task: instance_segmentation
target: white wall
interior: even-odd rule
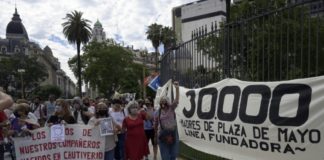
[[[195,17],[208,14],[211,13],[222,11],[226,13],[226,4],[225,0],[206,0],[208,1],[204,1],[197,3],[198,2],[195,3],[183,6],[181,10],[181,19],[183,20],[189,18]],[[192,32],[193,31],[200,27],[207,25],[208,32],[210,32],[211,28],[211,24],[216,21],[219,25],[219,22],[225,20],[225,16],[221,15],[217,16],[211,17],[209,17],[197,20],[186,22],[182,22],[182,27],[181,25],[182,31],[182,42],[185,42],[191,40],[191,36]]]
[[[182,38],[183,42],[187,42],[187,41],[191,40],[192,31],[193,31],[200,28],[198,27],[201,27],[207,25],[207,32],[210,32],[211,30],[211,23],[213,22],[217,22],[218,27],[219,25],[219,23],[226,17],[222,16],[218,16],[216,17],[212,17],[199,20],[195,21],[188,22],[186,23],[182,23]]]

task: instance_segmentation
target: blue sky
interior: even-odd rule
[[[74,77],[67,64],[68,59],[76,54],[75,46],[68,43],[62,33],[62,28],[61,24],[65,21],[63,19],[67,13],[76,10],[84,12],[84,18],[92,21],[91,26],[95,23],[97,19],[101,22],[108,38],[112,38],[116,39],[120,42],[123,41],[125,45],[133,45],[135,49],[142,49],[146,48],[150,51],[154,50],[150,41],[146,40],[145,30],[146,32],[148,26],[155,22],[167,26],[171,26],[171,10],[173,7],[188,3],[195,1],[196,0],[0,0],[0,37],[5,38],[6,25],[10,22],[14,11],[16,1],[18,12],[27,31],[30,39],[38,43],[41,47],[45,47],[47,45],[52,49],[53,53],[60,61],[62,69],[70,76],[72,80],[76,82]]]

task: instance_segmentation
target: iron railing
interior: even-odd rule
[[[238,19],[229,23],[217,28],[216,23],[212,23],[210,28],[211,32],[207,33],[207,26],[203,26],[192,32],[192,40],[181,44],[173,49],[168,51],[162,56],[161,63],[161,80],[163,84],[169,79],[178,79],[181,85],[189,88],[200,87],[213,83],[228,77],[251,81],[270,81],[285,80],[323,75],[324,73],[324,48],[322,44],[324,41],[324,27],[323,12],[316,12],[310,7],[311,1],[306,1],[301,3],[288,5],[282,8],[277,9],[243,19]]]
[[[233,78],[250,81],[270,81],[285,80],[324,75],[324,14],[323,10],[324,6],[324,1],[321,0],[320,6],[314,8],[314,1],[307,0],[300,3],[292,3],[281,8],[266,10],[259,14],[250,15],[248,18],[242,18],[220,26],[219,28],[214,21],[209,28],[205,25],[192,32],[192,40],[181,44],[173,49],[168,51],[162,56],[161,63],[161,80],[163,85],[168,79],[174,79],[179,81],[180,85],[190,88],[202,87],[208,84],[216,82],[228,77]],[[213,156],[197,151],[182,143],[180,144],[180,155],[188,159],[219,160],[223,158]]]

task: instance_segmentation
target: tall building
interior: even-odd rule
[[[199,28],[203,26],[207,26],[208,32],[211,30],[211,25],[216,23],[217,25],[221,22],[226,20],[226,0],[201,0],[194,2],[190,3],[179,6],[172,9],[172,26],[176,34],[177,39],[178,43],[186,42],[192,39],[192,32]]]
[[[106,40],[106,35],[103,29],[102,25],[99,21],[98,19],[97,22],[94,24],[94,28],[92,30],[92,41],[102,42]]]
[[[99,20],[97,20],[92,30],[92,37],[91,41],[101,42],[105,42],[106,40],[106,35],[102,26],[102,25]],[[99,91],[97,86],[91,86],[90,84],[86,84],[85,87],[85,96],[88,96],[92,98],[95,98],[99,96]]]
[[[14,13],[12,19],[8,24],[6,30],[6,39],[0,39],[0,57],[10,58],[12,56],[22,54],[29,56],[33,55],[37,56],[37,61],[43,64],[46,68],[47,74],[48,72],[48,77],[43,81],[38,83],[41,85],[53,85],[57,86],[61,89],[63,93],[62,97],[67,97],[75,94],[75,85],[73,82],[65,73],[60,67],[60,63],[57,58],[53,55],[52,50],[47,45],[43,50],[37,43],[29,41],[28,35],[26,30],[18,13],[16,8]]]

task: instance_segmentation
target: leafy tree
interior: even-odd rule
[[[100,43],[96,42],[91,42],[84,47],[84,53],[81,57],[83,64],[82,68],[85,82],[90,84],[90,86],[98,86],[99,92],[109,97],[113,93],[113,89],[114,90],[118,89],[119,92],[124,93],[128,92],[132,92],[140,93],[140,88],[138,82],[138,80],[142,79],[142,65],[133,63],[133,56],[131,52],[125,48],[109,42]],[[75,70],[75,57],[69,60],[69,65],[74,72]]]
[[[90,41],[91,35],[91,29],[90,24],[89,26],[90,21],[82,17],[83,13],[75,10],[74,12],[68,13],[64,19],[68,20],[62,24],[63,28],[63,32],[68,41],[72,44],[76,44],[77,46],[77,57],[78,79],[78,83],[79,95],[81,98],[82,94],[82,88],[81,69],[81,60],[80,55],[81,43],[85,44]]]
[[[35,90],[32,94],[33,97],[38,96],[43,100],[47,99],[49,96],[50,95],[54,95],[56,97],[60,97],[62,94],[62,92],[60,88],[56,86],[52,85],[44,85],[46,86],[41,86],[35,89]]]
[[[260,0],[256,1],[244,1],[231,7],[231,20],[233,21],[226,25],[222,25],[218,30],[197,39],[197,46],[198,50],[207,55],[222,68],[227,64],[231,70],[231,76],[247,80],[261,81],[268,80],[281,80],[298,78],[324,74],[324,63],[318,63],[324,60],[324,48],[318,43],[324,41],[324,23],[323,18],[317,15],[310,15],[310,11],[308,7],[302,5],[289,8],[282,8],[288,5],[285,0]],[[220,74],[225,73],[222,71],[215,74]],[[225,47],[227,42],[228,47]]]
[[[39,82],[45,80],[48,75],[45,65],[37,61],[37,56],[28,56],[20,54],[16,54],[11,56],[2,58],[0,60],[0,82],[4,87],[4,89],[8,91],[8,86],[10,85],[18,89],[22,87],[20,81],[21,81],[21,77],[22,76],[24,84],[23,89],[23,95],[26,89],[30,91],[39,86]],[[18,69],[24,69],[25,71],[22,75],[18,74]]]

